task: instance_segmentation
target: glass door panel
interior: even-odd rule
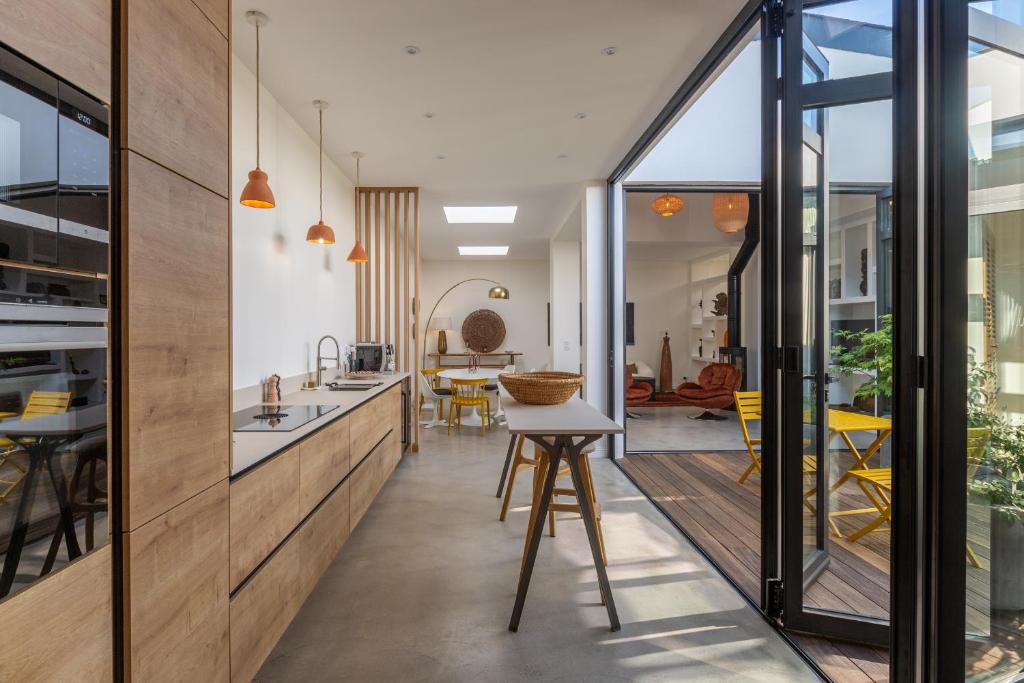
[[[1024,488],[1020,480],[1024,464],[1024,206],[1024,12],[1024,1],[998,1],[969,4],[968,87],[968,164],[967,341],[968,350],[967,443],[966,578],[965,679],[975,681],[1016,680],[1024,666]]]

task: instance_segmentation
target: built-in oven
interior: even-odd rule
[[[102,104],[0,45],[0,600],[106,540],[107,448],[109,213],[109,114]]]

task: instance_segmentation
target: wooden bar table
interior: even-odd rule
[[[513,611],[509,626],[510,631],[517,631],[522,613],[558,472],[560,461],[563,457],[567,460],[598,577],[598,581],[608,614],[612,631],[618,631],[620,626],[597,535],[592,506],[585,489],[580,459],[588,456],[582,452],[586,447],[606,435],[623,433],[623,428],[577,396],[560,405],[528,405],[517,402],[501,387],[502,401],[506,415],[507,425],[513,439],[521,435],[543,448],[549,459],[538,509],[535,513],[520,577]]]

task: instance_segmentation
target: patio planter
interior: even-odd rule
[[[990,517],[991,559],[990,604],[992,610],[1005,611],[1024,611],[1024,563],[1020,562],[1024,554],[1024,525],[996,509],[992,509]]]

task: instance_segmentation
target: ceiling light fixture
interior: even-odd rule
[[[716,229],[725,234],[735,234],[746,228],[749,216],[749,196],[745,193],[725,193],[721,194],[715,193],[713,197],[712,210],[712,221]]]
[[[324,203],[323,194],[324,183],[323,178],[323,112],[328,106],[327,102],[317,99],[312,104],[319,112],[319,164],[320,186],[320,217],[318,223],[310,226],[307,231],[306,242],[317,244],[335,244],[335,235],[333,229],[323,222],[323,207]]]
[[[566,159],[570,156],[566,153],[561,153],[557,155],[558,160],[559,159]]]
[[[419,54],[421,50],[418,46],[412,45],[406,45],[403,49],[406,54],[411,55],[415,55]]]
[[[447,158],[446,155],[442,154],[438,154],[434,157],[438,160],[444,160]]]
[[[435,118],[435,114],[432,112],[427,112],[423,114],[423,117],[427,119],[431,119]]]
[[[614,56],[617,52],[617,48],[614,46],[609,46],[602,49],[601,53],[606,56]]]
[[[666,194],[657,197],[652,203],[650,208],[663,217],[669,217],[681,211],[684,206],[684,200],[676,195]]]
[[[364,263],[368,262],[368,256],[365,250],[361,244],[358,237],[359,222],[357,219],[354,224],[356,232],[356,239],[355,244],[347,257],[347,261],[353,263]],[[360,159],[366,155],[358,151],[353,151],[351,154],[356,161],[356,185],[354,189],[355,193],[355,205],[358,211],[359,202],[360,176]]]
[[[586,119],[589,115],[585,112],[579,112],[574,115],[574,119],[581,120]]]
[[[459,246],[458,249],[460,256],[504,256],[508,254],[509,246]]]
[[[248,181],[240,194],[240,203],[248,207],[264,209],[274,208],[276,204],[274,196],[268,183],[268,176],[260,167],[260,28],[266,25],[269,20],[266,14],[254,10],[246,11],[246,20],[256,28],[256,167],[248,173]]]
[[[517,212],[517,206],[443,206],[448,224],[459,223],[513,223]]]

